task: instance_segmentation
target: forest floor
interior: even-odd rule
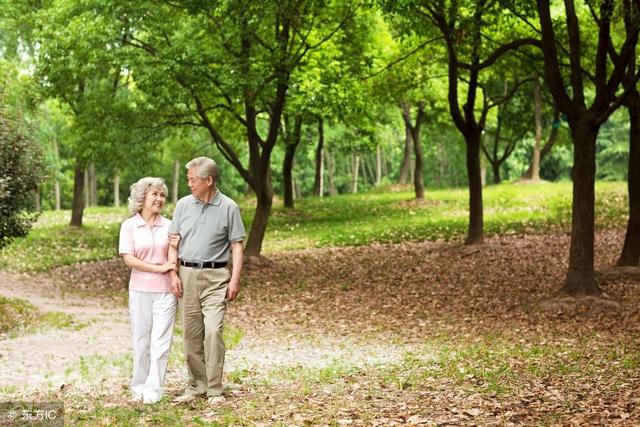
[[[130,330],[125,291],[127,272],[120,260],[101,261],[62,267],[37,275],[0,274],[0,295],[28,300],[42,310],[67,313],[75,319],[70,326],[0,336],[0,400],[65,401],[65,424],[92,425],[427,425],[640,425],[640,279],[630,275],[600,274],[600,285],[619,306],[594,307],[583,304],[546,306],[537,303],[553,297],[566,272],[569,238],[567,234],[492,236],[483,246],[469,247],[454,242],[400,244],[302,250],[272,254],[273,265],[245,270],[240,300],[229,305],[227,313],[226,402],[210,408],[202,401],[189,405],[174,404],[170,399],[180,394],[186,376],[178,322],[166,383],[167,397],[153,407],[129,401],[128,385],[131,366]],[[596,268],[604,272],[614,263],[624,237],[621,230],[604,230],[596,235]]]

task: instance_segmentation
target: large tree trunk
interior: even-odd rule
[[[534,77],[534,105],[535,127],[535,139],[531,167],[531,180],[540,180],[539,176],[541,156],[542,124],[542,107],[541,88],[539,78],[536,74]]]
[[[76,162],[74,177],[74,189],[72,205],[72,215],[70,223],[71,226],[82,226],[83,213],[85,205],[85,198],[84,200],[85,192],[85,167],[78,162]]]
[[[481,136],[479,128],[469,135],[465,135],[467,148],[466,153],[466,158],[469,192],[469,225],[468,234],[464,244],[482,244],[484,239],[483,228],[483,210],[482,187],[482,174],[480,160],[480,140]]]
[[[180,163],[178,159],[174,159],[173,169],[172,186],[172,202],[174,206],[177,204],[178,198],[179,189],[180,171]]]
[[[629,142],[630,148],[628,168],[628,187],[629,209],[629,216],[623,248],[620,256],[617,262],[618,266],[637,266],[640,260],[640,94],[637,90],[633,90],[625,104],[627,107],[630,123]]]
[[[324,140],[324,134],[323,119],[319,117],[318,126],[318,141],[316,149],[315,158],[315,167],[314,190],[314,195],[322,198],[323,192],[323,180],[324,164],[323,160]]]
[[[271,182],[271,175],[268,164],[266,166],[266,171],[256,175],[258,186],[254,189],[256,193],[257,203],[252,225],[250,230],[245,249],[245,254],[250,257],[260,257],[262,245],[267,226],[273,199],[273,194]]]
[[[572,126],[574,146],[574,163],[572,171],[573,187],[572,222],[569,267],[561,293],[575,296],[580,295],[600,295],[601,291],[596,282],[594,270],[594,246],[595,166],[596,141],[598,129],[592,127],[588,120],[582,120]]]
[[[113,194],[114,206],[116,208],[120,207],[120,193],[119,189],[120,185],[120,176],[118,172],[116,172],[114,176],[113,190]]]

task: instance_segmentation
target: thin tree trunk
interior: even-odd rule
[[[55,210],[60,210],[61,208],[61,196],[60,183],[58,179],[56,179],[54,184],[55,200]]]
[[[89,198],[90,206],[94,207],[98,205],[97,188],[97,177],[96,173],[95,164],[91,163],[88,168],[89,174],[89,181],[90,185],[89,192]]]
[[[596,282],[594,268],[594,247],[595,167],[596,140],[598,129],[594,129],[586,119],[572,126],[574,145],[574,164],[572,169],[573,189],[572,218],[572,225],[569,264],[567,275],[561,293],[575,296],[583,294],[594,295],[600,295],[601,291]]]
[[[493,181],[495,185],[500,184],[501,180],[500,169],[500,164],[496,162],[490,162],[492,167],[493,175]]]
[[[376,184],[378,187],[381,183],[382,179],[382,154],[380,144],[378,144],[376,148]]]
[[[323,119],[319,117],[318,124],[318,141],[316,149],[315,158],[315,167],[314,190],[314,195],[322,198],[323,192],[323,176],[324,164],[323,160],[324,138],[324,134]]]
[[[180,171],[180,163],[178,159],[174,159],[173,167],[172,188],[172,202],[174,206],[177,204],[178,198],[179,189]]]
[[[353,153],[352,154],[352,173],[351,192],[353,193],[357,193],[358,189],[358,181],[359,159],[359,154],[358,156],[355,152]]]
[[[412,124],[411,113],[409,104],[406,102],[402,102],[401,105],[403,111],[402,115],[405,123],[405,127],[409,130],[414,149],[415,161],[415,166],[413,174],[414,190],[416,195],[416,199],[420,200],[424,200],[423,157],[420,136],[420,130],[425,118],[424,108],[425,104],[424,101],[420,101],[418,105],[418,110],[415,122],[415,124]]]
[[[469,135],[465,135],[467,139],[466,159],[469,188],[469,228],[468,235],[465,242],[467,245],[483,243],[484,238],[483,231],[483,212],[482,189],[482,175],[480,157],[480,131],[478,130]]]
[[[554,107],[554,120],[547,140],[543,146],[540,151],[540,164],[545,157],[552,149],[557,139],[559,132],[559,110]],[[533,173],[533,161],[521,177],[521,179],[532,179]]]
[[[118,208],[119,206],[120,208],[120,193],[119,189],[120,185],[120,176],[118,172],[116,172],[114,176],[113,191],[114,207]]]
[[[83,186],[84,206],[89,208],[90,204],[90,193],[89,195],[90,190],[89,173],[87,168],[84,169]]]
[[[630,120],[629,142],[630,148],[628,167],[628,176],[629,216],[623,248],[620,256],[617,262],[618,266],[637,266],[640,260],[640,94],[637,90],[633,90],[625,104],[627,109]]]
[[[542,131],[542,107],[541,88],[539,78],[536,74],[534,77],[534,105],[535,127],[535,139],[531,167],[531,180],[540,180],[539,172],[540,170]]]
[[[296,146],[287,144],[285,148],[285,157],[284,155],[282,170],[283,170],[284,192],[284,207],[289,208],[294,208],[294,185],[292,176],[292,172],[295,155]]]
[[[335,164],[333,154],[327,150],[325,150],[325,155],[327,163],[327,170],[329,189],[329,195],[333,196],[337,195],[337,190],[335,184]]]
[[[410,129],[405,122],[405,142],[404,146],[403,159],[401,165],[399,176],[399,183],[403,185],[407,184],[412,162],[413,141]],[[405,103],[401,101],[401,106],[403,109],[403,120],[404,118],[404,107]]]
[[[34,210],[38,212],[42,210],[41,205],[40,194],[39,189],[37,189],[33,191],[34,201]]]
[[[83,213],[85,205],[85,185],[86,175],[84,166],[76,162],[74,177],[74,189],[72,205],[72,215],[70,223],[71,226],[82,226]]]
[[[294,208],[294,188],[292,172],[293,168],[296,150],[301,140],[301,134],[302,118],[300,115],[296,115],[294,119],[294,126],[291,130],[289,126],[285,126],[285,154],[282,165],[284,185],[284,206],[287,208]],[[289,121],[285,115],[285,122],[289,124]]]

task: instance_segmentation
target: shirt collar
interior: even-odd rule
[[[209,204],[213,205],[218,206],[221,204],[222,197],[222,194],[219,189],[217,189],[215,194],[212,199],[208,202],[205,204]],[[196,204],[203,204],[203,202],[199,199],[197,197],[193,196],[194,202]]]
[[[146,222],[144,219],[138,211],[134,217],[135,226],[142,227],[148,224]],[[162,220],[161,215],[157,215],[153,225],[156,226],[161,226],[162,224]]]

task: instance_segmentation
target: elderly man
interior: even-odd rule
[[[225,347],[222,335],[226,301],[232,301],[237,297],[240,286],[240,277],[243,264],[243,241],[245,233],[238,205],[220,192],[217,186],[219,171],[215,161],[206,157],[198,157],[187,163],[189,187],[192,195],[181,198],[176,205],[169,234],[180,234],[179,249],[170,248],[169,259],[174,260],[179,257],[179,272],[171,271],[172,292],[183,301],[184,350],[189,374],[189,382],[182,396],[176,398],[177,402],[189,402],[198,397],[207,397],[210,405],[224,400],[222,380]],[[232,257],[232,271],[226,268],[231,250]]]

